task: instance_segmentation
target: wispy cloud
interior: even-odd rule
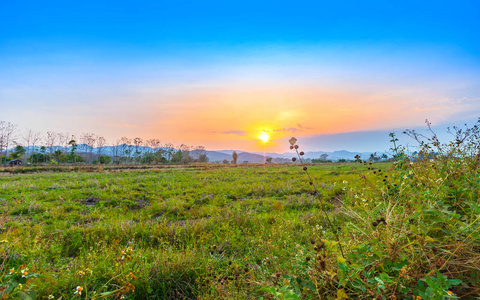
[[[294,133],[297,132],[301,132],[312,129],[314,128],[303,126],[302,124],[298,123],[297,122],[297,127],[283,128],[271,130],[274,132],[290,132]]]
[[[277,132],[290,132],[295,133],[293,132],[301,131],[297,128],[289,127],[291,128],[287,128],[275,129],[272,131]]]
[[[303,124],[297,123],[297,127],[300,129],[306,130],[313,129],[312,127],[308,127],[301,125]]]
[[[230,131],[216,132],[212,132],[215,133],[228,134],[232,134],[242,136],[246,136],[247,132],[246,131],[238,130],[232,130]]]

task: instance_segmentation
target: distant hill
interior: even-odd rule
[[[277,153],[269,152],[265,153],[255,152],[245,152],[240,150],[220,150],[214,151],[206,150],[205,152],[210,162],[216,163],[221,163],[225,160],[232,161],[232,153],[235,151],[238,153],[238,163],[248,162],[251,163],[263,163],[265,158],[271,157],[273,162],[279,163],[282,162],[288,162],[296,155],[294,151],[281,153]],[[303,157],[306,159],[318,159],[323,154],[328,154],[327,160],[337,161],[341,159],[350,160],[354,160],[356,155],[360,155],[361,158],[367,160],[373,152],[352,152],[344,150],[340,150],[331,152],[321,151],[315,151],[305,152]],[[142,154],[155,152],[155,149],[148,147],[139,147],[124,145],[120,145],[115,147],[113,146],[107,146],[99,148],[93,148],[93,153],[97,155],[99,154],[108,156],[121,155],[122,152],[129,149],[131,152],[137,151]],[[90,147],[82,144],[79,144],[76,153],[79,154],[90,152]],[[52,151],[59,150],[67,152],[71,151],[71,147],[66,147],[54,146]],[[33,147],[31,146],[27,148],[27,153],[39,152],[41,147],[37,146]],[[382,152],[377,152],[376,155],[389,154]],[[191,151],[192,156],[197,156],[195,151]],[[46,153],[50,153],[50,149],[48,147]],[[162,150],[166,148],[158,148]],[[13,149],[9,149],[9,151],[13,151]]]

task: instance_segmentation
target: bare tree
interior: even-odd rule
[[[161,151],[161,141],[158,139],[148,139],[147,141],[146,139],[146,144],[149,148],[149,154],[153,155],[154,157],[154,163],[158,163],[160,160],[163,154],[163,151]]]
[[[96,136],[92,133],[83,133],[81,136],[81,141],[85,150],[88,164],[89,163],[92,163],[93,159],[93,150],[95,146]]]
[[[140,150],[143,144],[143,139],[138,137],[137,137],[133,139],[133,141],[135,148],[134,158],[135,158],[138,163],[138,159],[141,153],[141,151]]]
[[[69,142],[74,139],[73,135],[71,135],[68,133],[59,133],[58,135],[58,139],[59,145],[62,149],[65,154],[68,155],[68,152]]]
[[[125,164],[127,161],[127,156],[129,159],[131,154],[130,151],[131,141],[129,138],[125,137],[121,137],[119,141],[117,141],[121,144],[119,145],[120,149],[120,153],[122,156],[122,161],[123,159]]]
[[[103,147],[106,145],[106,138],[102,136],[97,136],[96,142],[97,152],[97,153],[99,157],[102,156]]]
[[[175,151],[174,145],[170,143],[167,143],[164,145],[165,153],[167,161],[171,161],[173,154]]]
[[[3,160],[3,156],[7,157],[8,155],[8,150],[9,146],[15,143],[16,133],[17,125],[4,121],[0,121],[0,164]],[[4,153],[4,149],[5,151],[5,156]]]
[[[25,132],[26,133],[22,135],[23,141],[26,147],[26,154],[24,158],[24,161],[28,159],[32,152],[35,152],[35,146],[41,139],[41,133],[37,131],[31,130],[33,129],[29,129]]]
[[[56,132],[48,131],[46,134],[45,140],[45,144],[47,147],[49,151],[50,157],[54,151],[54,147],[57,142],[58,138],[58,136]]]

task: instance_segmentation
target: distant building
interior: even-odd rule
[[[17,166],[18,166],[22,165],[22,161],[18,159],[13,159],[15,160],[11,160],[8,162],[10,167]]]

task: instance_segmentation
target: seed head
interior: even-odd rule
[[[294,157],[292,159],[293,163],[294,162],[298,159]]]
[[[321,259],[319,266],[320,264],[320,268],[322,271],[326,269],[326,261],[322,260]]]
[[[295,145],[294,148],[297,149],[300,147],[297,145]]]
[[[308,262],[312,259],[310,257],[306,257],[306,261]]]
[[[302,150],[299,154],[303,156],[304,154],[304,152]]]
[[[304,169],[302,170],[307,171],[307,167],[306,166],[302,168]]]
[[[378,223],[377,222],[373,222],[372,225],[373,227],[377,227],[378,225]]]

